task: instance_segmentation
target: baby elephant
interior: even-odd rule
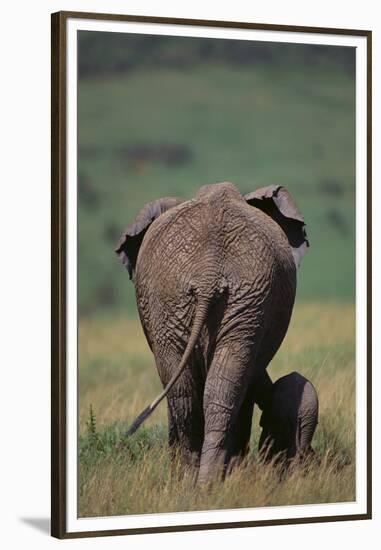
[[[261,427],[263,428],[259,443],[259,451],[267,461],[278,455],[289,460],[297,457],[303,457],[313,453],[311,443],[318,420],[318,397],[314,386],[304,377],[295,371],[276,381],[273,385],[271,398],[269,403],[263,411],[260,422]]]

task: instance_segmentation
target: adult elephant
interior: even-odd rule
[[[296,269],[308,245],[304,220],[287,190],[280,186],[270,186],[242,196],[233,184],[226,182],[201,187],[195,199],[162,198],[147,204],[123,234],[116,250],[135,285],[138,310],[146,338],[153,353],[164,390],[154,402],[146,408],[133,424],[128,433],[133,433],[166,395],[168,401],[169,443],[172,448],[178,447],[186,462],[199,468],[198,481],[203,483],[224,475],[227,467],[245,454],[249,443],[254,401],[262,408],[266,405],[272,384],[267,376],[266,368],[281,344],[288,328],[296,291]]]

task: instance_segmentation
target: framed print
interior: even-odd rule
[[[371,31],[66,12],[52,15],[52,536],[65,538],[363,519],[371,518],[371,303],[370,299],[371,155]]]

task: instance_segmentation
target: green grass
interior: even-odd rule
[[[161,196],[176,195],[191,198],[203,184],[230,180],[244,193],[272,183],[285,185],[292,193],[305,217],[311,249],[301,268],[298,289],[299,299],[354,301],[354,99],[354,80],[347,72],[323,63],[313,67],[263,65],[253,68],[196,65],[186,70],[163,68],[137,71],[130,74],[80,80],[78,105],[79,143],[79,303],[81,315],[94,315],[127,310],[131,315],[135,310],[134,291],[112,251],[124,227],[133,220],[145,203]],[[184,146],[191,156],[187,162],[169,165],[154,158],[139,159],[127,157],[122,150],[136,146]]]
[[[353,501],[355,497],[355,387],[354,308],[349,304],[297,304],[286,339],[269,368],[269,372],[273,380],[295,369],[312,381],[318,391],[320,403],[319,421],[313,445],[322,463],[310,465],[306,470],[296,468],[289,476],[281,478],[273,467],[260,464],[256,452],[260,431],[259,424],[259,411],[255,409],[251,439],[251,451],[246,462],[222,484],[216,484],[208,494],[196,489],[190,475],[179,476],[170,466],[167,439],[166,405],[162,404],[140,429],[127,441],[122,435],[131,421],[158,393],[161,387],[152,355],[146,343],[139,322],[134,319],[87,319],[80,323],[79,341],[80,429],[79,452],[79,512],[81,517],[129,514],[312,503]]]

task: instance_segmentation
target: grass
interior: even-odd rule
[[[251,441],[251,451],[246,462],[223,483],[214,485],[209,493],[198,491],[189,475],[180,476],[170,466],[167,448],[166,405],[162,404],[138,432],[127,441],[123,440],[123,432],[134,417],[157,395],[161,388],[152,355],[147,345],[139,322],[134,319],[82,319],[79,330],[80,437],[79,444],[79,513],[81,517],[295,504],[354,501],[355,497],[355,341],[354,306],[343,304],[301,303],[296,305],[288,334],[280,350],[268,370],[273,380],[295,369],[312,381],[318,391],[320,403],[319,423],[314,438],[313,445],[321,460],[320,464],[310,464],[307,469],[297,468],[287,476],[281,478],[273,467],[260,464],[256,455],[256,449],[259,436],[259,412],[255,409]]]

